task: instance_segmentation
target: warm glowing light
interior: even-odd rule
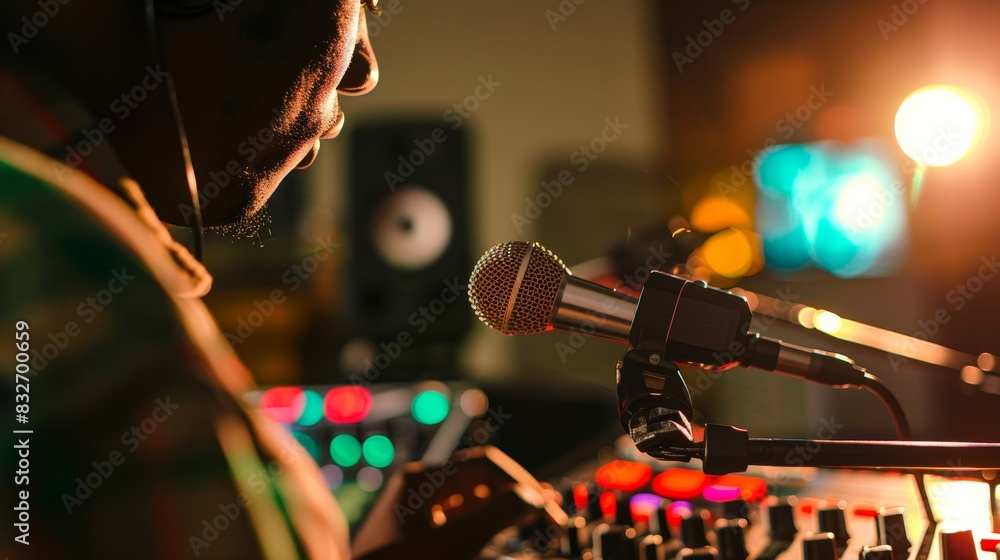
[[[348,424],[361,422],[369,413],[373,404],[373,396],[368,389],[358,386],[342,386],[331,389],[326,395],[324,401],[325,415],[329,421],[335,423]]]
[[[896,114],[895,131],[898,143],[906,155],[918,162],[929,166],[940,167],[953,164],[963,157],[984,136],[988,123],[988,114],[984,104],[970,93],[954,86],[938,84],[924,87],[912,93],[904,100]]]
[[[267,390],[263,393],[259,402],[260,409],[271,419],[283,423],[293,423],[301,416],[306,404],[302,389],[295,387],[276,387]]]
[[[979,385],[984,381],[985,375],[983,370],[975,366],[967,365],[962,368],[960,372],[960,376],[963,382],[972,385]]]
[[[968,506],[972,504],[988,504],[990,487],[985,483],[973,480],[951,479],[936,477],[927,477],[927,488],[929,495],[933,496],[936,516],[942,524],[941,530],[971,530],[978,534],[989,533],[991,528],[988,508],[981,509]]]
[[[578,510],[582,510],[587,507],[589,498],[589,493],[586,485],[582,484],[576,484],[573,488],[573,498],[574,504]]]
[[[686,499],[698,497],[706,486],[710,483],[711,479],[699,471],[680,468],[671,468],[656,476],[653,480],[652,487],[657,494],[670,499]]]
[[[797,319],[800,325],[810,329],[815,328],[814,320],[817,310],[812,307],[806,306],[798,311]]]
[[[598,468],[594,476],[595,482],[602,488],[610,490],[619,490],[627,492],[633,492],[645,486],[652,477],[652,468],[645,464],[621,460],[614,460]]]
[[[485,393],[478,389],[466,389],[461,395],[459,401],[460,407],[463,413],[468,417],[473,418],[478,416],[486,411],[488,406],[488,399]]]
[[[997,361],[997,356],[989,353],[983,353],[978,356],[977,361],[978,366],[983,370],[988,371],[992,371],[996,369],[998,360]]]
[[[734,488],[738,490],[738,494],[735,499],[739,498],[749,502],[754,502],[762,500],[767,494],[767,483],[762,479],[740,475],[724,475],[715,481],[712,486]],[[707,493],[707,488],[705,498],[709,499]]]
[[[679,527],[683,518],[692,515],[693,511],[693,506],[690,502],[684,501],[675,501],[668,506],[667,515],[668,524],[674,527]]]
[[[746,274],[750,269],[754,261],[754,246],[749,236],[743,231],[728,229],[715,234],[707,240],[702,247],[704,258],[708,266],[717,274],[730,278],[738,278]]]
[[[741,495],[740,489],[736,487],[717,484],[714,484],[704,489],[703,497],[708,501],[720,503],[740,499]]]
[[[613,492],[608,491],[603,493],[599,497],[599,503],[602,514],[607,517],[612,518],[616,516],[617,502],[617,498]]]
[[[706,232],[714,232],[731,227],[746,229],[752,229],[752,220],[747,210],[743,208],[733,199],[713,195],[701,199],[694,207],[691,212],[691,226],[698,230]]]
[[[654,515],[662,500],[658,495],[647,493],[637,493],[630,498],[630,511],[633,519],[636,523],[647,522]]]
[[[825,310],[821,310],[816,312],[813,318],[813,322],[816,329],[829,334],[835,334],[840,331],[843,325],[842,319],[836,314]]]

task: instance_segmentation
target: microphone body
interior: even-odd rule
[[[705,282],[694,282],[659,271],[652,271],[638,299],[574,276],[557,257],[537,243],[509,242],[494,247],[483,256],[474,270],[469,285],[470,302],[477,315],[487,325],[507,335],[530,334],[560,329],[626,344],[649,353],[652,359],[685,363],[709,369],[723,370],[740,365],[786,374],[834,387],[863,387],[865,380],[865,371],[843,356],[788,344],[748,331],[752,314],[747,301],[743,296],[708,286]]]
[[[639,301],[635,298],[572,275],[567,271],[561,283],[549,322],[554,329],[578,331],[582,334],[619,342],[627,342],[633,318]]]

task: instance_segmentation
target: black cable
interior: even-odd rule
[[[866,372],[864,375],[864,388],[875,394],[888,410],[892,419],[897,435],[900,440],[912,440],[912,435],[911,430],[904,412],[898,400],[876,376]]]
[[[912,440],[912,433],[904,411],[898,400],[876,376],[866,372],[863,387],[874,394],[886,407],[894,424],[899,440]],[[934,517],[928,494],[925,485],[923,472],[910,472],[914,478],[920,498],[925,517],[930,525],[925,533],[920,547],[923,551],[930,545],[930,541],[933,537],[937,521]]]
[[[204,262],[204,230],[197,183],[187,137],[181,114],[174,82],[167,63],[166,50],[156,13],[154,0],[145,0],[145,17],[151,41],[159,62],[166,75],[166,84],[171,113],[179,138],[185,170],[185,176],[193,208],[195,218],[194,237],[194,256],[200,262]]]

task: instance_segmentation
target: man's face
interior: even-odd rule
[[[363,2],[358,0],[223,0],[214,2],[215,9],[197,17],[160,16],[167,61],[177,89],[179,105],[190,143],[206,226],[239,222],[259,210],[284,176],[296,167],[308,166],[316,156],[321,140],[335,137],[345,123],[339,95],[359,95],[371,90],[377,81],[377,65],[368,39]],[[180,225],[194,225],[185,183],[161,179],[165,162],[175,166],[177,160],[146,152],[147,145],[118,146],[129,168],[143,186],[162,219]],[[151,146],[177,144],[177,135],[163,131]],[[168,175],[176,179],[173,168]]]

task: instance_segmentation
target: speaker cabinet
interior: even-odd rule
[[[454,130],[447,123],[432,121],[396,121],[366,124],[356,128],[349,140],[348,230],[350,253],[347,265],[344,334],[348,338],[341,356],[342,373],[380,380],[421,377],[447,378],[454,373],[458,342],[469,330],[472,318],[467,302],[467,286],[470,263],[468,206],[469,180],[468,145],[462,129]]]

